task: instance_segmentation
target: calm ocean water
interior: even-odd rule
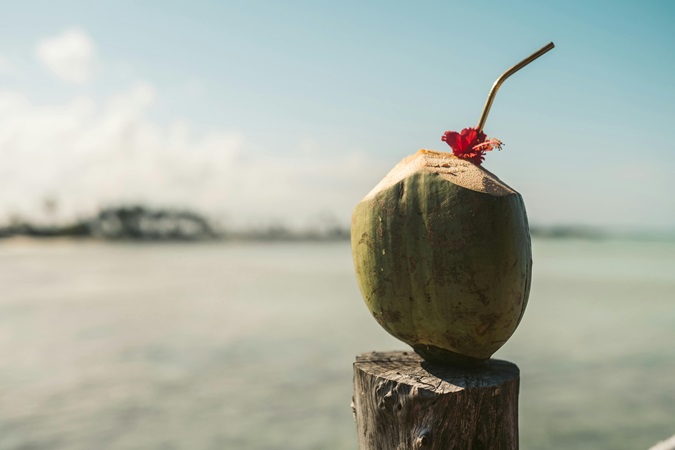
[[[140,245],[99,243],[8,241],[0,245],[0,450],[29,449],[89,450],[94,449],[290,449],[356,449],[355,429],[351,414],[351,366],[355,354],[368,351],[406,348],[379,328],[362,303],[352,271],[350,248],[347,243],[293,244],[204,244]],[[645,449],[675,432],[675,242],[534,240],[534,281],[528,309],[517,333],[495,357],[515,361],[521,368],[520,424],[522,449]]]

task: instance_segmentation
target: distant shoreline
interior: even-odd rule
[[[215,222],[193,211],[173,209],[160,209],[137,205],[102,209],[91,218],[77,220],[62,225],[50,224],[37,224],[15,218],[10,224],[0,227],[0,242],[10,239],[27,238],[31,240],[81,240],[139,242],[231,241],[242,242],[318,242],[347,241],[351,238],[349,228],[329,220],[310,229],[296,230],[279,224],[247,229],[226,229]],[[668,232],[611,231],[606,229],[584,226],[564,225],[548,226],[532,225],[529,230],[533,238],[598,240],[619,239],[659,241],[675,241],[675,230]]]
[[[299,232],[280,235],[276,232],[269,233],[255,231],[251,232],[235,232],[215,235],[207,238],[193,238],[119,237],[112,238],[92,235],[52,234],[47,235],[7,234],[0,228],[0,245],[4,243],[32,243],[41,242],[48,243],[71,242],[85,242],[118,243],[122,244],[129,243],[147,244],[158,243],[194,243],[217,242],[246,243],[312,243],[349,242],[350,238],[347,230],[339,235],[326,236],[318,233],[307,233]],[[577,233],[570,231],[561,231],[557,226],[550,229],[531,229],[530,233],[533,239],[554,240],[558,241],[573,240],[582,240],[592,242],[612,241],[617,240],[655,242],[675,242],[675,235],[662,233],[605,233],[596,231],[591,233]]]

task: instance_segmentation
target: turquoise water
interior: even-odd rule
[[[116,245],[101,243],[6,241],[0,245],[0,449],[356,449],[355,429],[351,414],[351,366],[355,354],[372,350],[402,349],[406,346],[389,337],[368,314],[356,288],[348,243],[292,244],[236,244]],[[534,277],[529,306],[518,332],[495,356],[516,362],[521,368],[520,424],[522,449],[641,449],[675,433],[675,243],[626,241],[534,240]]]

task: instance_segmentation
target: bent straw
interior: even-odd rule
[[[507,78],[530,63],[555,47],[554,43],[552,41],[509,69],[500,76],[494,83],[490,91],[482,112],[477,128],[476,128],[479,133],[482,131],[495,96],[499,88]]]

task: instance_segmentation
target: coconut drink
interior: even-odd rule
[[[366,304],[376,321],[390,334],[411,346],[420,356],[431,362],[467,366],[482,364],[507,341],[521,321],[527,305],[531,282],[532,261],[531,244],[525,207],[521,195],[481,165],[487,152],[502,147],[500,140],[487,138],[482,128],[497,90],[505,78],[554,47],[551,43],[506,72],[493,85],[478,126],[457,132],[448,131],[441,137],[452,149],[448,152],[421,150],[398,163],[355,208],[352,218],[351,235],[353,259],[359,287]]]

